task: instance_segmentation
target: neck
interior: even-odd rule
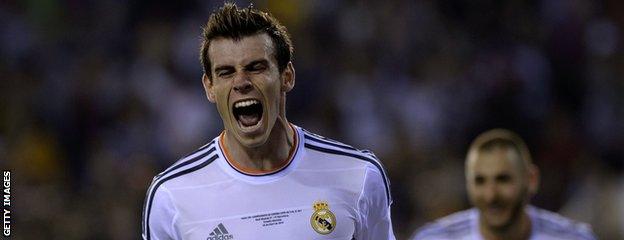
[[[530,218],[524,209],[523,210],[518,219],[508,226],[500,228],[495,228],[489,227],[481,221],[479,221],[479,229],[485,240],[524,240],[529,239],[531,232],[531,222]]]
[[[228,134],[224,134],[224,144],[227,149],[228,160],[237,168],[245,172],[254,174],[271,172],[280,169],[288,163],[291,151],[294,147],[295,138],[293,129],[284,117],[279,117],[272,129],[266,142],[260,146],[254,147],[245,147],[232,136]]]

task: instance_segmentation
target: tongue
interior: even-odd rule
[[[249,126],[253,126],[257,124],[259,122],[260,118],[259,114],[252,114],[248,115],[241,115],[239,116],[239,120],[242,125],[247,127]]]

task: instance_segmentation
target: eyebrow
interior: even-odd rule
[[[252,61],[244,66],[245,70],[246,69],[253,66],[257,64],[263,64],[267,66],[269,65],[268,60],[264,59],[260,59]],[[213,70],[215,72],[220,70],[224,70],[234,68],[233,66],[229,65],[218,65],[220,66],[216,66]]]
[[[495,176],[495,180],[508,180],[512,179],[512,175],[508,173],[500,173],[502,174],[498,174]]]
[[[246,69],[253,66],[257,64],[262,64],[266,66],[268,66],[269,65],[267,60],[265,59],[257,59],[259,60],[255,60],[251,62],[246,65],[245,66]]]
[[[483,174],[479,173],[475,173],[472,178],[476,180],[477,178],[481,178],[483,179],[487,178],[491,178],[495,180],[499,180],[501,178],[507,178],[511,179],[513,176],[511,173],[507,172],[502,172],[491,176],[487,176]]]
[[[213,70],[213,72],[216,72],[220,70],[224,70],[234,68],[233,66],[229,65],[222,65],[220,66],[216,66]]]

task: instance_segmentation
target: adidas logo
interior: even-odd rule
[[[208,240],[229,240],[234,238],[232,234],[229,234],[229,233],[222,223],[220,223],[209,235],[207,239]]]

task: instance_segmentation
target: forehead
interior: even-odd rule
[[[480,151],[472,155],[468,162],[467,170],[468,174],[497,175],[503,173],[521,173],[520,159],[518,153],[511,148],[506,147],[504,148],[500,148],[484,151]]]
[[[273,46],[271,38],[265,33],[242,37],[243,38],[237,40],[230,38],[225,38],[221,37],[211,40],[211,41],[208,51],[210,59],[214,66],[221,65],[232,65],[243,64],[247,62],[264,58],[268,60],[273,52]]]

